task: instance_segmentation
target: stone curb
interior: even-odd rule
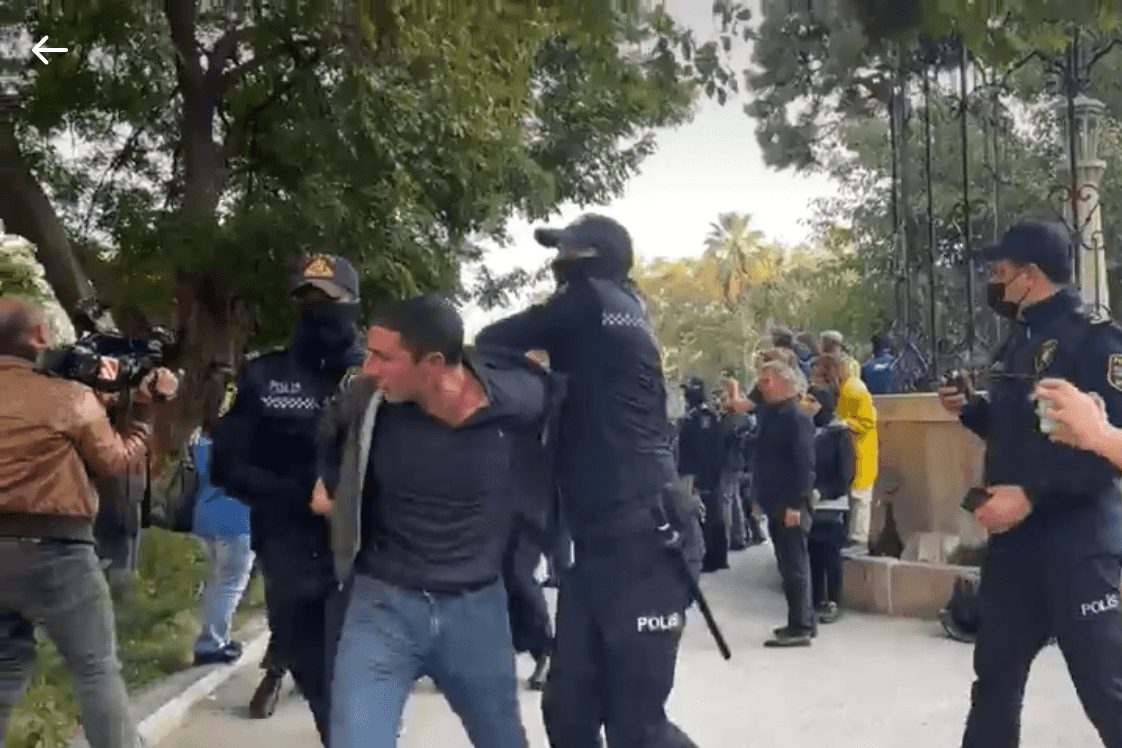
[[[184,723],[191,708],[214,693],[241,669],[260,662],[267,648],[269,636],[265,616],[255,616],[234,636],[245,643],[242,655],[238,660],[227,665],[214,665],[190,668],[170,675],[167,679],[134,698],[132,706],[134,716],[139,717],[138,731],[148,746],[156,746]],[[90,748],[83,734],[79,735],[68,744],[68,748]]]

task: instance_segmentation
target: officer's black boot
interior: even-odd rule
[[[252,718],[259,719],[265,719],[272,716],[278,703],[285,675],[284,671],[271,668],[266,670],[265,675],[256,690],[249,704],[249,713]]]
[[[536,661],[534,671],[528,680],[527,685],[529,689],[539,691],[543,690],[549,663],[549,658],[548,654],[542,653],[534,656]]]

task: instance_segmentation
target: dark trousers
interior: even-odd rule
[[[712,572],[729,568],[728,559],[728,527],[726,518],[727,506],[725,493],[718,486],[712,489],[699,491],[705,510],[705,517],[702,525],[705,550],[702,566],[702,572]]]
[[[536,659],[551,652],[553,644],[552,620],[542,587],[535,582],[534,574],[542,558],[542,551],[522,532],[515,529],[504,557],[503,578],[507,593],[508,613],[515,652],[529,652]]]
[[[91,748],[133,748],[141,743],[129,710],[129,700],[118,659],[114,616],[109,588],[91,544],[38,543],[0,537],[0,745],[3,740],[13,708],[21,701],[36,660],[35,623],[42,623],[70,670],[87,740]]]
[[[542,712],[551,748],[598,748],[602,726],[610,748],[696,748],[695,744],[668,719],[664,706],[673,686],[677,654],[690,593],[679,564],[655,533],[645,533],[593,545],[579,544],[575,552],[575,566],[564,575],[559,595],[556,646],[542,699]]]
[[[836,604],[840,602],[842,574],[842,557],[841,553],[846,541],[845,523],[839,515],[839,521],[821,520],[815,521],[808,536],[807,542],[811,583],[811,599],[815,606],[831,602]]]
[[[741,474],[738,490],[739,499],[744,515],[748,543],[761,543],[767,538],[754,510],[755,506],[752,477],[750,473]]]
[[[980,593],[981,626],[974,650],[975,679],[971,694],[971,707],[962,744],[963,748],[1015,748],[1020,743],[1020,719],[1026,682],[1032,661],[1050,638],[1055,637],[1065,659],[1080,701],[1107,748],[1122,748],[1122,626],[1119,619],[1119,583],[1122,576],[1122,557],[1110,554],[1088,556],[1083,549],[1057,552],[1035,547],[995,547],[992,539],[982,566]]]
[[[731,472],[725,476],[724,485],[726,512],[728,516],[728,538],[730,550],[740,550],[745,548],[751,539],[746,524],[746,519],[739,494],[742,472]]]
[[[777,519],[769,519],[769,529],[788,607],[788,627],[795,633],[812,633],[816,631],[817,622],[811,596],[810,566],[807,539],[807,531],[803,525],[787,526],[781,517]]]
[[[265,583],[265,599],[271,634],[269,659],[271,668],[290,671],[300,692],[307,701],[323,743],[327,746],[330,712],[330,694],[327,667],[329,635],[329,607],[338,592],[326,570],[326,560],[323,569],[303,568],[292,563],[297,551],[287,543],[271,543],[260,550],[261,566]]]

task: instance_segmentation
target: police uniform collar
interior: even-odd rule
[[[1045,299],[1024,308],[1019,315],[1022,321],[1030,325],[1034,325],[1051,320],[1065,313],[1078,310],[1082,305],[1081,299],[1073,289],[1061,289],[1051,296]]]
[[[463,358],[465,368],[480,382],[488,402],[494,402],[492,386],[486,373],[486,368],[483,364],[480,354],[474,347],[465,347]]]

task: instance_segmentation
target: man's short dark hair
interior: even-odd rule
[[[456,365],[462,362],[464,351],[464,326],[460,315],[448,301],[435,294],[423,294],[409,299],[392,301],[376,310],[371,319],[371,325],[387,329],[399,334],[402,346],[412,354],[415,362],[432,353],[441,353],[447,365]]]

